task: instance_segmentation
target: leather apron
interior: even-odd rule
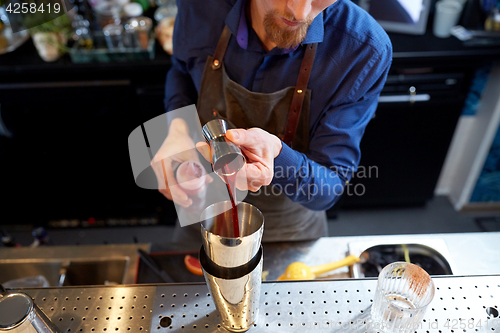
[[[311,90],[306,89],[316,50],[317,44],[307,44],[296,86],[288,87],[273,93],[256,93],[248,90],[230,79],[225,71],[223,60],[231,35],[230,29],[226,26],[223,31],[213,56],[208,56],[205,66],[197,104],[198,113],[202,126],[211,119],[221,118],[231,123],[236,128],[244,128],[259,127],[277,136],[294,149],[303,153],[307,151],[309,143],[309,114]],[[326,212],[322,211],[313,211],[291,200],[277,188],[270,185],[262,187],[259,191],[254,193],[249,191],[244,201],[256,206],[264,215],[264,225],[263,242],[297,240],[309,240],[327,236]],[[188,242],[191,237],[199,238],[199,226],[193,227],[176,228],[174,239],[181,242]],[[281,171],[286,174],[286,169]]]

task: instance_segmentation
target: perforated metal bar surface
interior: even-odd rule
[[[174,285],[80,288],[74,288],[25,290],[63,332],[114,332],[119,331],[146,332],[227,332],[220,325],[220,319],[205,284],[178,284]],[[249,332],[307,332],[313,329],[324,332],[367,333],[377,332],[377,324],[370,321],[370,310],[377,281],[373,279],[351,280],[263,283],[259,319]],[[417,333],[441,333],[484,332],[493,333],[500,331],[500,319],[498,315],[500,303],[500,276],[471,276],[467,277],[434,277],[436,292]]]
[[[339,280],[328,281],[264,283],[262,289],[260,312],[258,321],[250,331],[261,332],[280,332],[318,330],[326,331],[363,332],[377,331],[377,323],[370,323],[370,312],[377,280]],[[417,333],[471,332],[500,330],[500,318],[487,314],[497,312],[500,305],[500,275],[487,277],[458,277],[434,278],[436,294],[426,313],[425,319]],[[158,286],[153,313],[153,321],[152,330],[179,332],[187,331],[218,332],[226,331],[219,325],[220,319],[205,285],[186,287],[182,289],[171,286]],[[161,317],[171,317],[171,325],[165,328],[160,325]]]
[[[33,289],[21,291],[30,295],[38,306],[53,322],[62,332],[150,332],[152,316],[152,308],[155,297],[156,286],[141,287],[137,285],[128,287],[107,287],[85,288],[63,288]]]

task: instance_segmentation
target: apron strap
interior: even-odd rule
[[[305,95],[317,48],[317,43],[307,45],[296,84],[294,94],[289,109],[285,131],[282,141],[291,147],[298,125]],[[213,61],[211,66],[213,70],[219,69],[222,65],[223,59],[225,55],[229,41],[231,37],[231,32],[226,24],[224,28],[217,45],[213,57]]]
[[[307,87],[317,48],[317,43],[315,43],[306,45],[306,50],[303,58],[294,93],[290,106],[284,135],[282,141],[291,147],[298,125]]]
[[[222,64],[223,59],[231,36],[231,32],[227,26],[226,24],[216,47],[216,48],[215,52],[213,56],[212,69],[215,70],[220,68]]]

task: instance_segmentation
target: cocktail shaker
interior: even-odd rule
[[[251,328],[258,318],[262,273],[262,258],[263,256],[262,245],[254,258],[244,265],[237,267],[229,268],[221,267],[209,259],[202,246],[200,252],[200,262],[204,275],[205,279],[215,305],[220,314],[222,325],[225,329],[234,332],[244,332]]]
[[[262,260],[263,256],[261,244],[264,222],[263,214],[255,207],[250,204],[242,202],[237,205],[240,235],[239,237],[222,237],[220,231],[224,224],[231,224],[233,220],[233,209],[230,201],[216,203],[206,208],[201,215],[201,229],[203,245],[200,251],[200,261],[203,273],[215,305],[220,314],[223,327],[229,331],[238,332],[243,332],[251,328],[256,321],[258,317],[262,272]]]
[[[239,228],[241,237],[234,238],[221,236],[219,231],[233,220],[233,211],[231,201],[225,201],[210,205],[201,213],[201,229],[203,246],[208,257],[218,265],[227,268],[237,267],[247,263],[256,256],[259,250],[263,233],[264,218],[262,213],[253,205],[243,202],[239,203],[237,206],[239,222]]]

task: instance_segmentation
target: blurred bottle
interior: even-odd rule
[[[126,43],[127,47],[134,47],[139,48],[143,50],[147,50],[149,46],[149,41],[152,28],[152,21],[150,18],[143,16],[138,17],[129,19],[125,24]]]
[[[99,3],[94,7],[93,6],[93,11],[95,16],[96,24],[95,30],[101,30],[106,26],[110,24],[120,24],[121,22],[120,14],[122,9],[119,2],[115,0],[109,1],[103,1]]]
[[[72,37],[75,42],[81,47],[87,49],[91,49],[93,45],[93,37],[90,28],[90,24],[88,20],[84,19],[84,17],[80,15],[76,15],[72,23],[73,34]]]
[[[204,168],[200,163],[193,161],[186,161],[178,166],[175,173],[177,182],[182,189],[189,197],[192,201],[192,203],[189,207],[185,208],[186,211],[192,213],[201,212],[204,208],[206,192],[206,188],[205,184],[206,180],[206,172]]]
[[[494,31],[500,31],[500,8],[496,7],[495,7],[490,10],[488,17],[485,22],[485,30]]]
[[[109,24],[103,28],[103,33],[105,37],[108,49],[113,50],[121,49],[124,47],[123,40],[123,33],[124,29],[122,25],[120,24]]]

